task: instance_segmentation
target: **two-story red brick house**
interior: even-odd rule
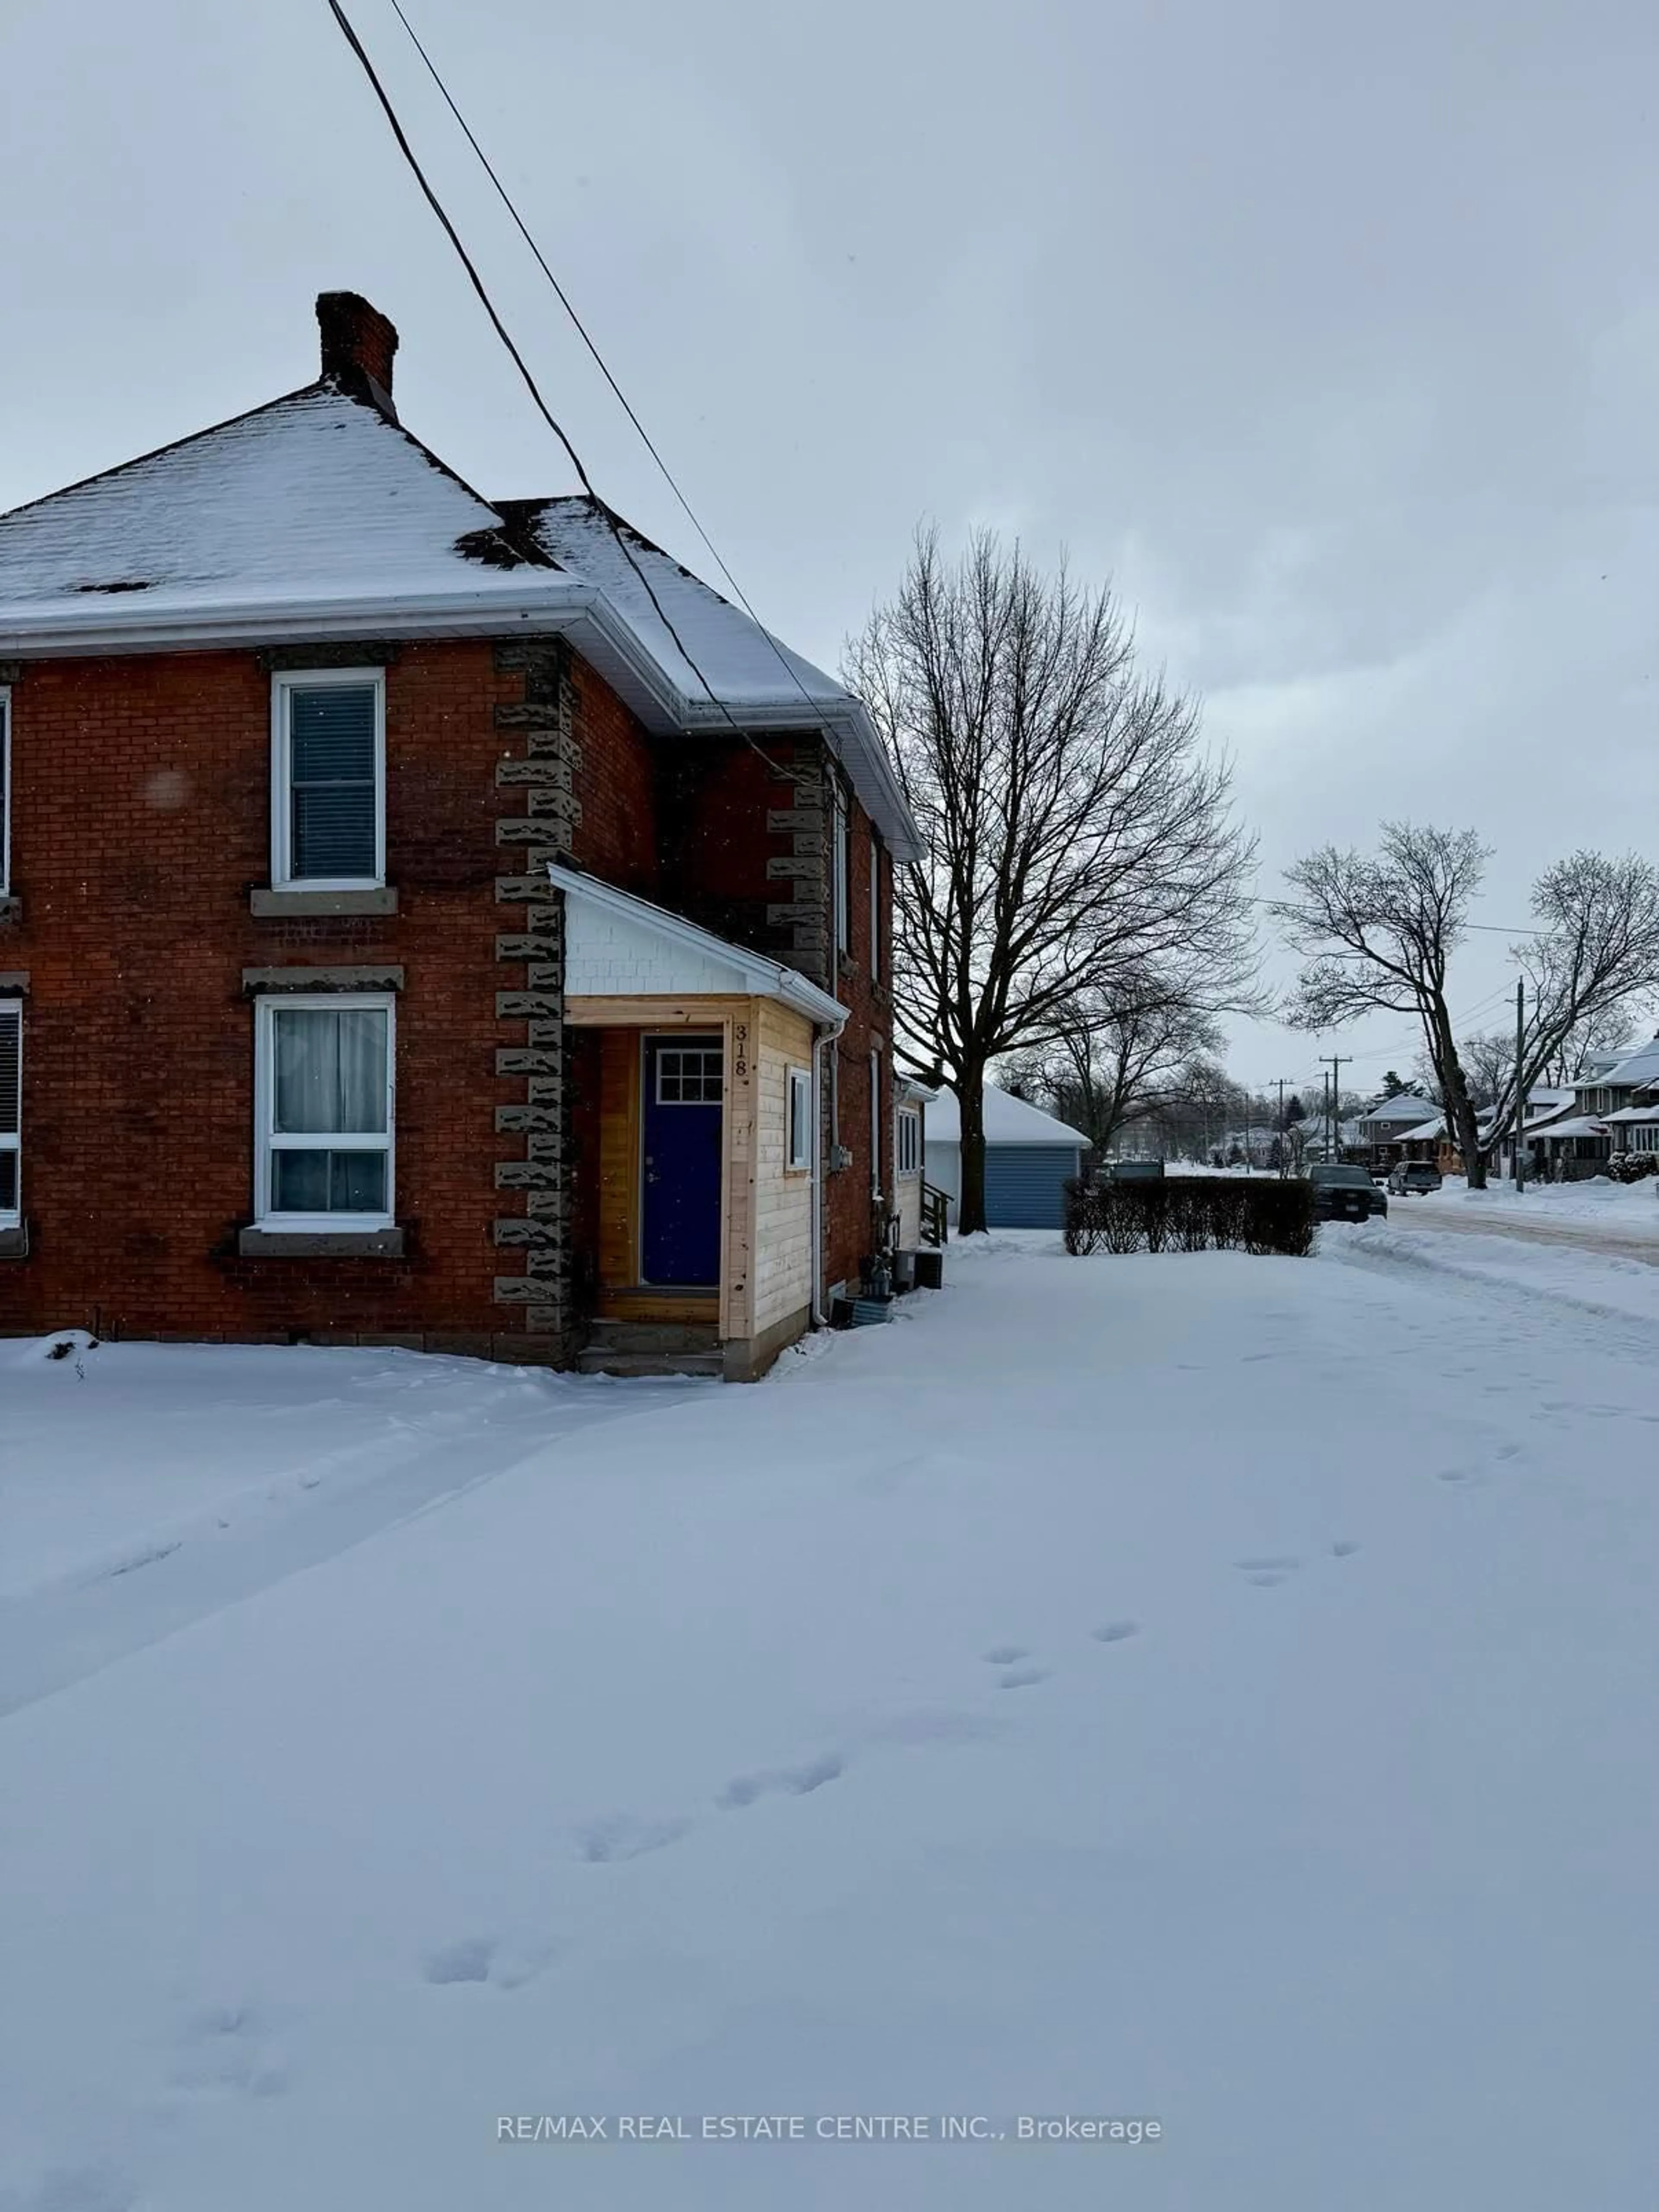
[[[588,499],[486,501],[398,424],[391,398],[396,332],[365,301],[323,295],[321,379],[264,407],[0,518],[0,1333],[80,1325],[112,1337],[393,1343],[555,1364],[646,1364],[666,1351],[738,1378],[759,1372],[872,1249],[873,1199],[897,1210],[887,957],[891,867],[915,853],[915,832],[860,702]]]

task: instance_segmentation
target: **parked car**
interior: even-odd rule
[[[1373,1212],[1387,1216],[1388,1195],[1376,1185],[1369,1170],[1365,1167],[1342,1163],[1318,1163],[1308,1169],[1308,1179],[1312,1190],[1316,1218],[1367,1220]]]
[[[1440,1189],[1443,1180],[1439,1169],[1431,1163],[1401,1162],[1393,1168],[1388,1178],[1388,1189],[1395,1194],[1422,1194]]]

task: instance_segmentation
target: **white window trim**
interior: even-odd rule
[[[12,824],[11,787],[11,749],[10,688],[0,684],[0,896],[8,896],[10,884],[9,865]]]
[[[897,1115],[897,1133],[896,1140],[896,1175],[902,1179],[913,1179],[921,1176],[922,1164],[921,1115],[915,1108],[900,1108]],[[904,1164],[907,1149],[914,1154],[910,1164]],[[911,1135],[909,1145],[906,1144],[907,1125]]]
[[[812,1163],[812,1085],[811,1071],[791,1064],[787,1069],[786,1094],[785,1172],[789,1174],[810,1172]],[[798,1155],[795,1149],[796,1104],[798,1096],[804,1099],[801,1125],[805,1139],[804,1147]]]
[[[395,1226],[395,1110],[396,1021],[395,998],[386,994],[278,994],[264,995],[255,1001],[254,1221],[261,1231],[309,1236],[380,1231]],[[386,1127],[384,1133],[320,1133],[313,1136],[289,1137],[278,1146],[274,1139],[274,1020],[278,1012],[383,1010],[386,1016]],[[386,1209],[374,1213],[324,1212],[306,1214],[273,1212],[270,1204],[272,1154],[278,1150],[380,1149],[386,1153]]]
[[[870,834],[869,847],[870,866],[870,933],[869,975],[872,982],[880,979],[880,917],[881,845],[878,834],[872,826]]]
[[[851,949],[850,891],[850,826],[845,797],[838,792],[836,800],[832,867],[835,937],[837,953],[848,954]]]
[[[871,1049],[869,1058],[870,1077],[870,1097],[871,1190],[873,1197],[880,1197],[882,1191],[881,1170],[882,1162],[881,1130],[882,1058],[879,1048]]]
[[[386,683],[384,668],[366,667],[278,672],[272,677],[271,888],[310,890],[374,889],[384,887],[386,878]],[[290,736],[289,696],[297,689],[359,687],[372,684],[375,696],[375,864],[373,876],[345,878],[295,877],[291,872]]]
[[[0,1022],[15,1021],[17,1030],[19,1080],[18,1089],[19,1130],[15,1133],[0,1132],[0,1152],[16,1158],[16,1206],[0,1206],[0,1229],[10,1230],[21,1227],[22,1219],[21,1135],[21,1115],[23,1027],[21,1003],[15,1000],[0,1000]]]

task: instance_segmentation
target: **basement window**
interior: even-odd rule
[[[380,886],[385,877],[385,684],[383,670],[357,670],[286,672],[273,678],[272,885],[276,888],[349,890]]]
[[[0,1000],[0,1229],[15,1229],[21,1224],[21,1080],[22,1007],[17,1001]]]
[[[393,1169],[393,1003],[379,994],[264,998],[256,1004],[256,1219],[262,1229],[301,1233],[379,1231],[392,1226]]]

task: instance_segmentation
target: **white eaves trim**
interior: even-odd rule
[[[149,653],[248,644],[433,636],[500,635],[514,632],[567,635],[650,729],[663,733],[824,728],[894,858],[904,863],[921,857],[921,842],[866,707],[851,694],[783,690],[775,698],[742,697],[726,704],[684,693],[599,586],[583,578],[535,571],[532,577],[504,576],[483,587],[344,597],[325,592],[239,602],[205,597],[198,606],[174,603],[164,611],[112,614],[107,604],[46,614],[27,625],[0,629],[0,657]]]
[[[791,1005],[821,1027],[839,1034],[848,1018],[848,1010],[797,970],[721,939],[679,916],[580,871],[549,863],[548,878],[566,896],[565,989],[568,997],[631,994],[623,986],[632,976],[635,994],[714,995],[722,993],[771,998]]]

